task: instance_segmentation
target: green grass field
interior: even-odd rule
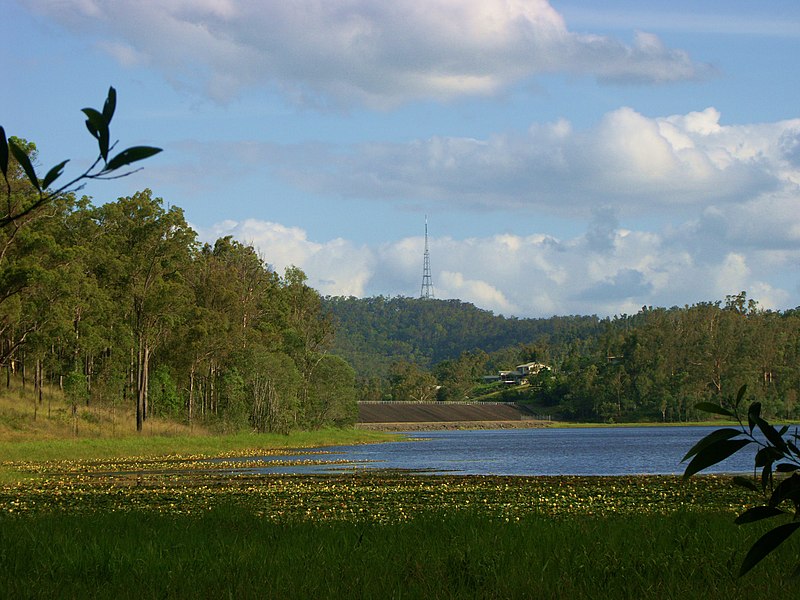
[[[732,519],[752,501],[724,477],[697,477],[683,483],[676,477],[503,477],[429,476],[400,473],[351,471],[325,476],[223,474],[201,458],[270,454],[291,462],[288,449],[365,442],[391,439],[387,434],[337,430],[281,436],[240,435],[216,436],[154,423],[144,436],[127,433],[109,425],[115,415],[85,419],[78,434],[58,413],[35,420],[0,400],[0,598],[315,598],[697,598],[794,598],[799,582],[789,577],[800,550],[799,540],[791,540],[742,580],[734,577],[744,553],[764,530],[764,525],[735,526]]]
[[[790,597],[797,582],[788,576],[799,547],[792,541],[741,581],[733,577],[743,554],[763,528],[734,526],[732,517],[743,508],[741,493],[724,478],[700,477],[684,484],[676,477],[495,477],[429,476],[391,473],[357,473],[326,476],[226,476],[193,462],[135,461],[49,463],[14,465],[36,471],[37,477],[0,487],[0,598],[575,598],[749,598]]]

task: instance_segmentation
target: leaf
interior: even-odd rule
[[[37,190],[41,192],[41,188],[33,166],[27,154],[12,141],[9,141],[9,148],[14,157],[24,170],[28,178]]]
[[[794,443],[788,440],[787,445],[793,455],[800,457],[800,451]]]
[[[786,512],[771,506],[758,506],[749,509],[737,517],[734,522],[738,525],[755,522],[761,520],[787,514]]]
[[[745,439],[743,440],[722,440],[714,442],[699,450],[686,468],[683,477],[684,480],[692,475],[718,463],[729,457],[748,444],[753,442]]]
[[[751,478],[740,476],[733,476],[733,483],[741,487],[743,487],[755,492],[761,492],[760,488],[757,486]]]
[[[763,467],[762,472],[761,479],[762,489],[766,491],[767,487],[771,487],[772,481],[772,473],[773,475],[772,466],[772,460]]]
[[[107,97],[104,104],[102,114],[105,120],[107,125],[110,125],[113,116],[115,111],[116,103],[116,91],[114,87],[110,87],[108,93]]]
[[[109,146],[109,141],[110,137],[108,123],[103,115],[95,109],[89,108],[85,108],[81,110],[87,117],[86,125],[90,132],[98,141],[99,151],[104,161],[107,161]]]
[[[784,440],[775,428],[762,418],[758,417],[756,423],[758,427],[770,443],[777,449],[782,452],[787,452],[787,447]]]
[[[702,402],[695,405],[696,409],[704,412],[722,415],[731,417],[735,418],[736,416],[734,413],[727,409],[726,409],[719,405],[713,403],[707,402]]]
[[[731,428],[723,428],[714,431],[704,437],[693,446],[681,460],[682,463],[696,454],[705,447],[714,442],[730,439],[743,433],[742,431]]]
[[[800,476],[793,474],[793,475],[785,479],[776,487],[769,500],[769,506],[779,506],[784,500],[788,499],[796,504],[798,499],[800,496]]]
[[[136,146],[127,149],[121,152],[111,159],[107,164],[105,171],[112,171],[137,161],[145,159],[162,151],[162,149],[153,147],[143,146]]]
[[[760,418],[761,404],[760,402],[756,402],[751,404],[748,410],[748,421],[751,434],[756,425],[756,421]]]
[[[49,170],[42,182],[42,188],[47,189],[63,172],[64,167],[69,160],[68,159],[63,161]]]
[[[734,405],[737,410],[746,393],[747,386],[748,385],[744,384],[738,390]]]
[[[778,472],[785,473],[797,471],[800,467],[800,466],[794,464],[788,463],[781,463],[776,466],[775,470]]]
[[[8,172],[8,167],[9,155],[8,144],[4,128],[0,125],[0,171],[2,171],[4,177],[6,177]]]
[[[755,454],[755,466],[756,468],[765,466],[783,458],[783,454],[772,446],[764,446]]]
[[[800,527],[800,522],[791,522],[779,526],[769,531],[756,541],[750,549],[744,559],[740,568],[739,574],[740,578],[748,572],[764,558],[775,549]]]

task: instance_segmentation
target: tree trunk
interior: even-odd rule
[[[137,366],[136,373],[137,377],[136,386],[136,424],[138,433],[142,431],[147,409],[147,393],[149,352],[149,348],[145,341],[140,337],[139,342],[139,347],[137,353]]]
[[[193,362],[190,370],[189,389],[189,394],[187,406],[187,419],[189,424],[192,425],[193,413],[194,391],[195,370],[196,366]]]

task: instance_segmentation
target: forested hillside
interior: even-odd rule
[[[441,300],[378,296],[360,299],[352,297],[328,297],[324,299],[325,308],[330,310],[336,324],[336,335],[333,348],[336,353],[347,359],[360,376],[371,376],[388,372],[392,362],[404,361],[428,369],[445,360],[458,358],[462,352],[473,351],[494,352],[544,339],[557,346],[594,335],[600,331],[600,320],[593,316],[572,316],[543,319],[527,319],[507,318],[459,300]]]
[[[148,190],[95,207],[89,198],[61,193],[42,203],[45,187],[32,174],[36,147],[21,140],[10,139],[31,157],[25,169],[12,156],[4,158],[4,216],[0,230],[0,362],[7,374],[40,391],[45,383],[62,388],[75,407],[96,402],[136,409],[136,429],[151,415],[168,416],[187,421],[198,420],[227,431],[247,426],[263,432],[352,423],[357,415],[354,393],[354,372],[344,360],[326,352],[332,340],[332,322],[324,313],[320,296],[308,286],[302,270],[290,268],[280,277],[249,247],[226,237],[201,246],[179,207],[167,207]]]
[[[406,298],[326,299],[339,325],[334,349],[353,364],[360,376],[360,394],[362,399],[427,400],[463,400],[497,392],[493,399],[510,399],[531,402],[540,410],[570,420],[618,421],[622,420],[683,421],[700,417],[693,407],[700,401],[724,402],[746,383],[749,397],[762,402],[765,414],[782,419],[800,418],[800,309],[778,312],[763,310],[742,292],[720,301],[667,309],[646,307],[635,315],[601,319],[594,317],[556,317],[549,319],[506,319],[457,301],[418,300]],[[481,385],[481,377],[531,360],[547,364],[550,369],[528,379],[519,387]]]

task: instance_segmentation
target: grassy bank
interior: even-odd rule
[[[71,407],[57,390],[48,389],[40,404],[30,388],[24,389],[12,379],[12,386],[0,395],[0,483],[11,483],[31,476],[31,470],[20,463],[30,464],[57,461],[87,461],[179,457],[213,457],[256,454],[291,448],[304,448],[376,442],[397,438],[391,434],[350,429],[329,429],[306,432],[294,432],[288,435],[245,432],[228,434],[211,431],[201,426],[190,426],[165,419],[153,418],[146,420],[144,432],[136,433],[134,413],[109,405],[79,406],[74,414]]]

